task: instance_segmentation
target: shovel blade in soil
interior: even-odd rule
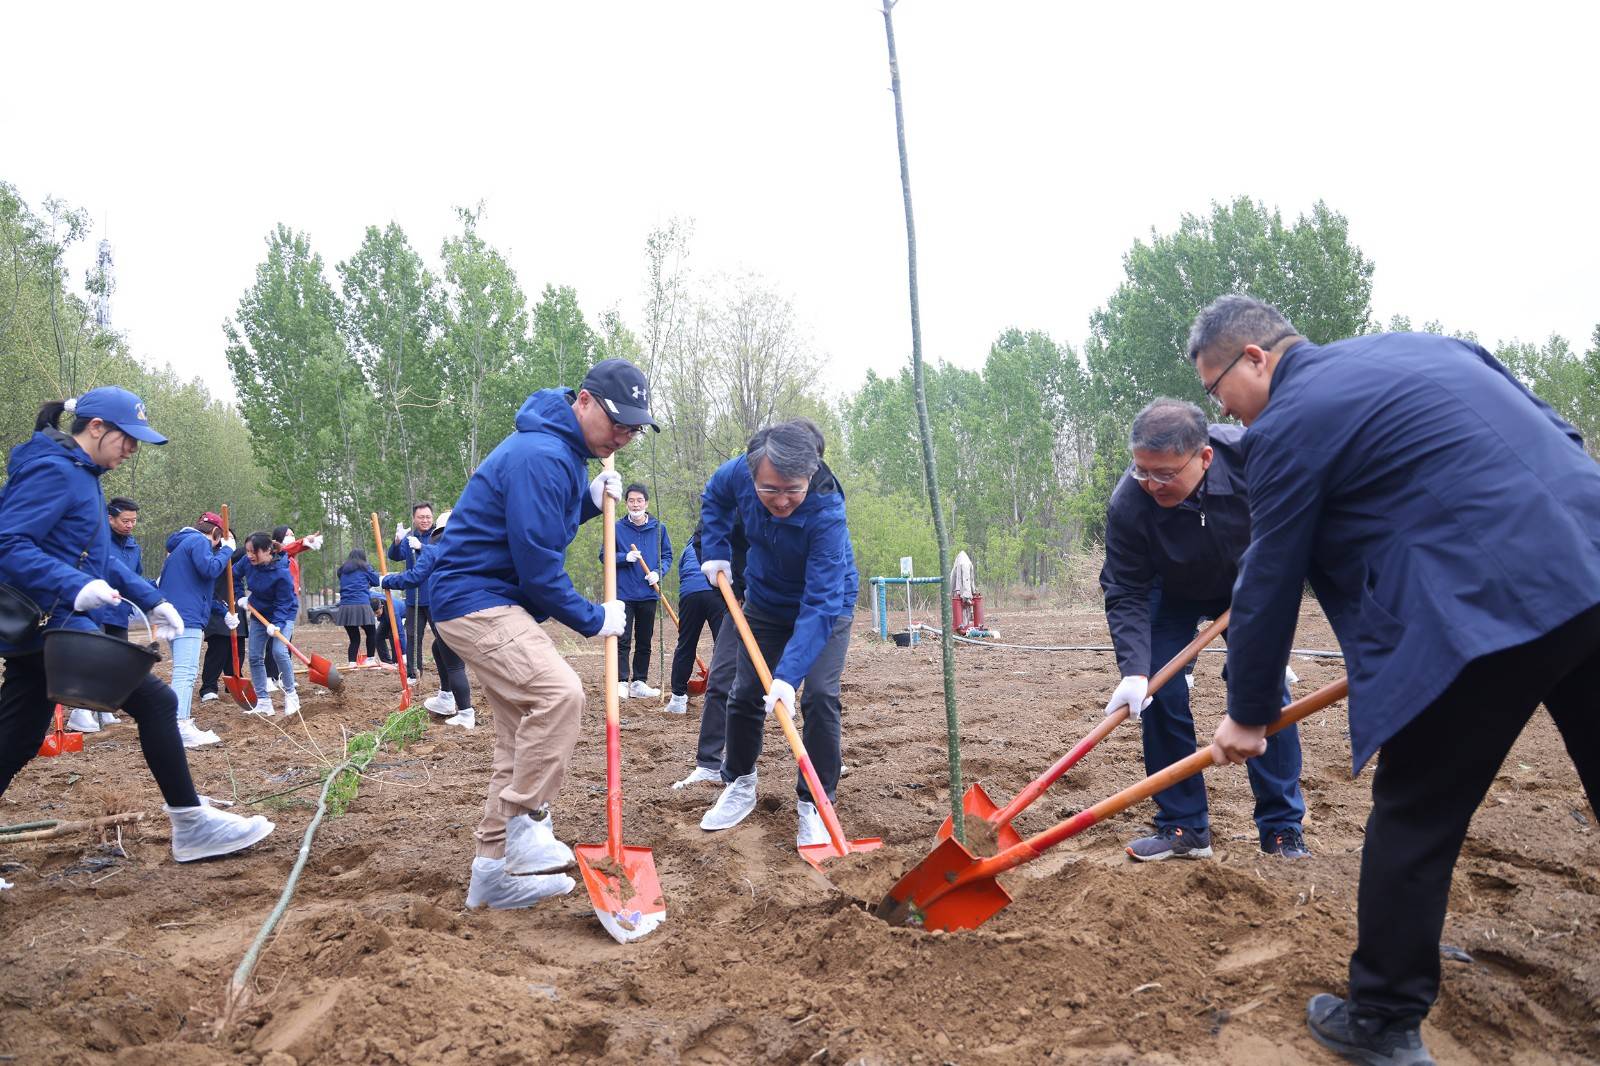
[[[83,734],[79,732],[68,732],[58,730],[47,734],[41,746],[39,754],[45,757],[52,757],[67,753],[81,752],[83,748]]]
[[[599,920],[607,933],[620,943],[627,943],[649,936],[666,918],[666,910],[651,850],[643,847],[624,846],[620,867],[605,844],[582,844],[574,849],[580,871]]]
[[[823,864],[830,860],[840,858],[847,854],[871,851],[883,847],[882,838],[862,838],[846,842],[844,852],[835,847],[831,840],[820,844],[798,846],[799,855],[816,870],[826,875],[826,871]]]
[[[224,684],[233,701],[244,710],[250,710],[256,705],[257,697],[252,683],[249,679],[224,676]]]
[[[705,694],[707,687],[707,681],[705,677],[696,675],[698,676],[691,677],[687,683],[686,687],[689,694],[698,696]]]
[[[334,692],[338,692],[342,688],[343,679],[336,667],[328,660],[320,656],[312,655],[309,667],[309,676],[312,682],[322,686]]]
[[[979,860],[955,839],[947,839],[916,867],[903,876],[889,891],[874,912],[892,925],[909,925],[949,931],[976,928],[1009,904],[1013,897],[992,877],[977,877],[963,884],[956,884],[960,875]]]
[[[963,795],[963,809],[969,828],[976,820],[991,823],[997,850],[1004,850],[1020,842],[1021,838],[1009,822],[994,824],[994,819],[1001,809],[987,794],[980,783],[975,782]],[[942,842],[953,837],[953,819],[947,815],[936,832],[936,840]]]

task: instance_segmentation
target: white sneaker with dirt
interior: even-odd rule
[[[625,700],[630,698],[631,690],[630,682],[619,681],[616,687],[617,695],[619,700]]]
[[[177,723],[182,743],[186,749],[194,749],[220,743],[220,738],[215,732],[201,729],[190,719],[178,719]]]
[[[445,719],[444,724],[448,726],[455,726],[470,731],[475,730],[476,725],[475,716],[475,708],[467,707],[458,712],[451,717]]]
[[[275,679],[268,677],[266,684],[266,691],[269,693],[279,691],[281,687]]]
[[[186,862],[230,854],[255,844],[273,832],[276,825],[263,816],[244,817],[209,806],[203,802],[197,807],[175,808],[163,805],[172,823],[172,849],[175,861]]]
[[[300,713],[300,701],[298,692],[289,692],[285,694],[283,715],[286,717],[294,716]]]
[[[510,875],[506,869],[506,860],[478,857],[473,860],[470,884],[466,899],[466,907],[474,909],[486,906],[495,909],[513,909],[531,906],[541,900],[570,893],[575,887],[575,881],[565,874],[518,876]]]
[[[655,698],[661,694],[661,690],[650,687],[644,680],[633,680],[629,687],[630,696],[638,698]]]
[[[445,691],[440,691],[437,695],[430,697],[423,701],[423,705],[430,713],[442,717],[449,717],[456,714],[458,710],[453,694]]]
[[[99,724],[102,728],[114,725],[122,724],[122,720],[118,718],[111,712],[95,712],[96,718]]]
[[[67,718],[66,727],[69,731],[77,731],[83,733],[98,733],[101,727],[95,712],[84,708],[72,708]]]
[[[263,717],[270,717],[274,715],[275,711],[271,700],[261,695],[253,707],[244,711],[245,714]]]
[[[522,876],[556,873],[576,865],[574,854],[569,846],[556,839],[553,830],[553,819],[547,808],[539,812],[529,812],[511,818],[507,823],[505,865],[506,872],[513,876]],[[543,818],[536,818],[534,813],[543,813]]]
[[[825,825],[814,803],[800,799],[797,803],[797,828],[796,843],[798,847],[829,843],[830,839]]]
[[[208,702],[217,701],[219,698],[218,694],[214,692],[209,692],[201,695],[201,702]]]
[[[700,826],[705,831],[720,831],[732,828],[744,820],[756,806],[758,774],[753,772],[727,784],[713,806],[702,818]]]
[[[687,713],[687,695],[672,695],[664,709],[665,713],[682,715]]]
[[[680,790],[701,783],[721,783],[720,773],[716,770],[697,766],[686,778],[673,783],[671,787],[675,790]]]

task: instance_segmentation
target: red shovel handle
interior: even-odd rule
[[[681,630],[682,626],[678,616],[664,592],[658,586],[657,590],[660,601],[675,626]],[[709,672],[704,663],[696,653],[695,660],[701,673],[708,676]],[[637,562],[647,575],[651,570],[641,557]],[[636,544],[630,542],[630,550],[637,552],[638,548]]]
[[[236,602],[233,569],[233,560],[231,554],[226,568],[228,598],[227,611],[231,613],[236,610]],[[230,630],[233,672],[235,678],[240,677],[240,661],[237,628]],[[223,537],[230,537],[229,506],[223,503],[221,510]]]
[[[398,675],[402,690],[401,709],[408,707],[411,701],[408,669],[400,637],[400,625],[391,590],[384,590],[385,600],[390,619],[392,640],[394,645]],[[377,513],[373,512],[370,517],[374,537],[380,577],[387,577],[386,557]],[[420,648],[421,637],[416,635],[415,639]]]

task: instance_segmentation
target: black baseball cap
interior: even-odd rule
[[[632,426],[649,426],[659,432],[660,428],[650,415],[648,382],[643,372],[625,358],[612,358],[601,361],[591,368],[580,387],[598,400],[602,408],[614,423]]]

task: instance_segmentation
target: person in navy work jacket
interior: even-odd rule
[[[160,576],[161,591],[179,611],[185,623],[185,632],[171,642],[172,666],[172,685],[178,697],[177,717],[180,731],[186,747],[193,748],[219,743],[220,739],[214,732],[200,728],[193,722],[191,712],[195,683],[198,674],[205,627],[211,612],[213,586],[228,566],[235,546],[233,539],[223,537],[220,517],[208,511],[193,525],[185,527],[170,535],[166,543],[167,554]]]
[[[623,602],[626,614],[625,629],[619,644],[619,697],[653,698],[660,695],[660,690],[648,685],[651,640],[656,618],[659,582],[672,567],[672,544],[665,525],[648,511],[649,493],[643,484],[635,483],[627,486],[624,496],[627,512],[616,521],[616,541],[620,558],[617,569],[618,598]],[[641,571],[638,565],[641,560],[647,565],[648,573]]]
[[[676,704],[687,714],[687,687],[702,624],[710,625],[714,647],[708,668],[697,741],[696,762],[689,775],[671,785],[676,791],[702,783],[722,784],[721,767],[726,745],[727,702],[737,671],[737,650],[742,643],[736,631],[729,629],[733,624],[721,591],[713,589],[702,570],[699,557],[703,529],[698,528],[691,537],[680,562],[680,633],[673,666],[673,698],[667,708],[670,713]],[[731,567],[730,582],[735,599],[742,603],[744,596],[744,572],[748,546],[736,513],[731,535]]]
[[[1147,699],[1148,678],[1191,641],[1200,617],[1215,618],[1228,608],[1238,560],[1249,542],[1250,526],[1240,447],[1243,428],[1232,425],[1208,425],[1200,408],[1181,400],[1157,399],[1137,414],[1130,431],[1133,465],[1116,486],[1108,507],[1102,580],[1108,624],[1123,678],[1104,711],[1109,715],[1124,705],[1141,724],[1145,769],[1151,775],[1195,751],[1196,739],[1187,683],[1180,675]],[[1305,807],[1299,784],[1301,757],[1298,733],[1292,726],[1269,739],[1266,754],[1248,763],[1260,846],[1264,852],[1297,859],[1309,855],[1301,830]],[[1130,842],[1126,854],[1139,861],[1210,857],[1212,850],[1204,779],[1194,776],[1157,794],[1156,833]]]
[[[185,626],[178,610],[112,552],[100,477],[132,456],[143,443],[163,445],[167,439],[150,426],[143,403],[132,392],[107,385],[70,400],[47,403],[40,410],[33,435],[10,452],[7,483],[0,493],[0,581],[22,592],[49,615],[46,630],[98,631],[89,612],[119,604],[124,597],[147,613],[161,640],[182,636]],[[195,789],[176,722],[174,690],[148,673],[125,701],[124,708],[137,724],[141,751],[163,797],[172,828],[171,843],[175,860],[182,862],[233,853],[258,842],[272,832],[275,825],[262,816],[244,818],[204,804]],[[18,644],[0,644],[5,663],[0,692],[0,795],[4,794],[16,773],[37,754],[52,719],[41,633]],[[68,433],[57,428],[63,413],[73,418]]]
[[[416,565],[431,538],[435,523],[435,513],[431,502],[416,502],[412,509],[412,526],[409,530],[397,523],[394,539],[386,553],[389,560],[404,564],[408,569]],[[408,599],[409,604],[403,630],[407,632],[411,643],[402,644],[410,680],[416,680],[420,675],[421,653],[424,636],[429,627],[429,608],[426,590],[419,585]],[[443,682],[444,670],[436,654],[435,664]],[[446,693],[441,682],[441,696]]]
[[[280,686],[284,694],[284,717],[299,714],[300,706],[292,660],[283,641],[292,641],[294,627],[299,611],[299,602],[287,557],[275,550],[273,535],[267,531],[256,531],[244,540],[245,555],[234,564],[236,589],[244,592],[238,599],[239,612],[251,606],[269,621],[264,625],[258,617],[250,628],[247,645],[251,678],[257,694],[257,704],[248,713],[270,718],[275,712],[267,685],[266,658],[270,654],[278,664]]]
[[[133,574],[143,577],[141,547],[133,535],[139,515],[138,502],[126,497],[113,497],[106,506],[111,537],[111,552],[119,557],[124,566]],[[110,635],[127,640],[132,611],[126,602],[91,613],[91,617]],[[67,729],[96,734],[103,726],[120,723],[112,712],[97,712],[82,708],[73,708],[68,716]]]
[[[793,709],[797,690],[803,686],[803,740],[824,788],[833,799],[841,768],[840,684],[859,581],[850,542],[842,488],[822,460],[822,433],[806,418],[764,428],[750,439],[746,454],[723,463],[707,484],[702,501],[702,571],[714,585],[719,573],[731,573],[731,531],[737,514],[748,542],[744,612],[773,676],[772,692],[766,693],[745,648],[739,646],[735,679],[727,707],[727,739],[720,776],[726,786],[700,824],[705,831],[722,831],[740,823],[756,806],[757,761],[761,753],[765,720],[777,699]],[[797,845],[827,842],[827,833],[803,777],[797,783]]]
[[[1592,703],[1600,672],[1600,474],[1577,433],[1476,343],[1440,336],[1378,333],[1319,347],[1300,336],[1276,309],[1246,297],[1230,295],[1202,310],[1192,328],[1187,351],[1205,388],[1249,428],[1243,441],[1253,532],[1235,588],[1228,658],[1228,712],[1213,740],[1214,759],[1237,762],[1261,753],[1263,731],[1279,714],[1277,691],[1291,645],[1303,583],[1309,580],[1344,650],[1350,687],[1348,710],[1354,770],[1379,754],[1362,857],[1356,948],[1350,963],[1348,999],[1321,993],[1308,1004],[1308,1024],[1320,1043],[1367,1063],[1430,1063],[1419,1029],[1439,990],[1439,947],[1454,864],[1473,814],[1518,735],[1541,702],[1550,711],[1592,805],[1600,805],[1600,719]]]
[[[473,730],[476,724],[469,679],[465,663],[450,647],[437,630],[437,623],[425,614],[434,630],[433,654],[441,675],[441,690],[439,694],[424,700],[424,708],[445,719],[445,724]],[[448,509],[441,513],[414,565],[399,573],[392,573],[382,578],[382,587],[394,591],[412,590],[424,587],[430,581],[438,556],[439,547],[452,511]],[[403,621],[400,633],[406,633]],[[398,612],[403,599],[396,604]]]

